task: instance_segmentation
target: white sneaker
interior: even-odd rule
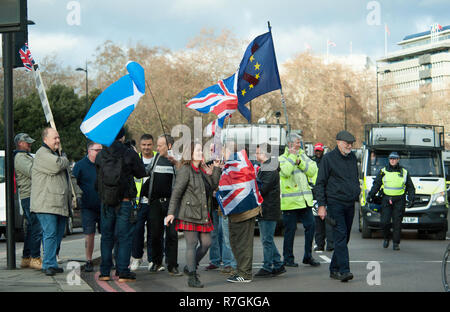
[[[148,265],[148,270],[149,272],[153,264],[153,262],[150,262]]]
[[[139,267],[142,262],[142,259],[137,259],[132,257],[131,265],[130,266],[130,270],[132,271],[136,271]]]

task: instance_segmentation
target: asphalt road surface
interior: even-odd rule
[[[351,271],[355,278],[346,284],[329,278],[329,263],[333,252],[314,252],[312,256],[321,262],[319,268],[301,264],[304,245],[304,233],[303,226],[299,222],[294,245],[295,261],[299,263],[299,268],[288,267],[286,273],[277,277],[263,278],[254,277],[252,283],[230,283],[226,281],[227,276],[223,274],[218,270],[210,271],[204,270],[209,262],[209,254],[202,260],[199,267],[200,279],[204,286],[201,290],[187,287],[187,276],[173,277],[165,271],[152,274],[147,271],[148,264],[146,260],[136,272],[137,278],[136,282],[130,283],[119,283],[112,272],[113,281],[103,282],[98,281],[98,264],[93,273],[82,273],[82,277],[95,291],[104,292],[192,292],[196,293],[209,292],[250,292],[254,293],[269,292],[419,292],[443,292],[441,268],[444,251],[449,242],[449,232],[446,240],[435,240],[430,236],[418,236],[417,231],[402,231],[401,251],[392,251],[392,244],[386,249],[382,248],[382,238],[380,234],[375,234],[373,239],[362,239],[358,229],[356,216],[349,245]],[[254,241],[253,274],[262,266],[262,247],[259,236],[255,236]],[[179,269],[181,272],[185,264],[185,239],[180,237],[178,257]],[[277,236],[275,240],[280,253],[282,253],[283,236]]]

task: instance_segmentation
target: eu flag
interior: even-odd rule
[[[274,49],[273,41],[271,32],[270,31],[257,37],[251,42],[247,48],[239,68],[237,87],[238,103],[238,109],[247,120],[250,120],[250,112],[244,104],[259,96],[274,90],[281,89],[281,85]]]

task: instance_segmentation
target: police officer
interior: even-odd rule
[[[373,202],[375,196],[382,186],[383,190],[381,217],[381,223],[383,230],[383,236],[384,238],[383,247],[388,248],[389,244],[391,228],[393,228],[393,250],[400,250],[399,246],[401,233],[401,227],[402,219],[405,207],[405,193],[408,192],[408,208],[412,207],[415,195],[415,190],[414,185],[407,170],[399,165],[399,155],[396,151],[389,154],[389,165],[386,167],[381,169],[373,183],[372,189],[370,191],[368,197],[369,202]]]

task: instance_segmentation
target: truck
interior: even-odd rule
[[[381,230],[380,217],[380,202],[368,203],[367,197],[376,176],[380,170],[389,164],[388,155],[395,150],[400,156],[400,165],[408,171],[414,184],[416,195],[412,207],[405,209],[402,222],[402,228],[418,230],[419,234],[434,234],[436,239],[445,240],[448,227],[448,206],[446,180],[446,173],[444,169],[444,126],[417,124],[365,124],[361,164],[361,188],[359,214],[359,228],[363,238],[371,238],[374,231]]]

